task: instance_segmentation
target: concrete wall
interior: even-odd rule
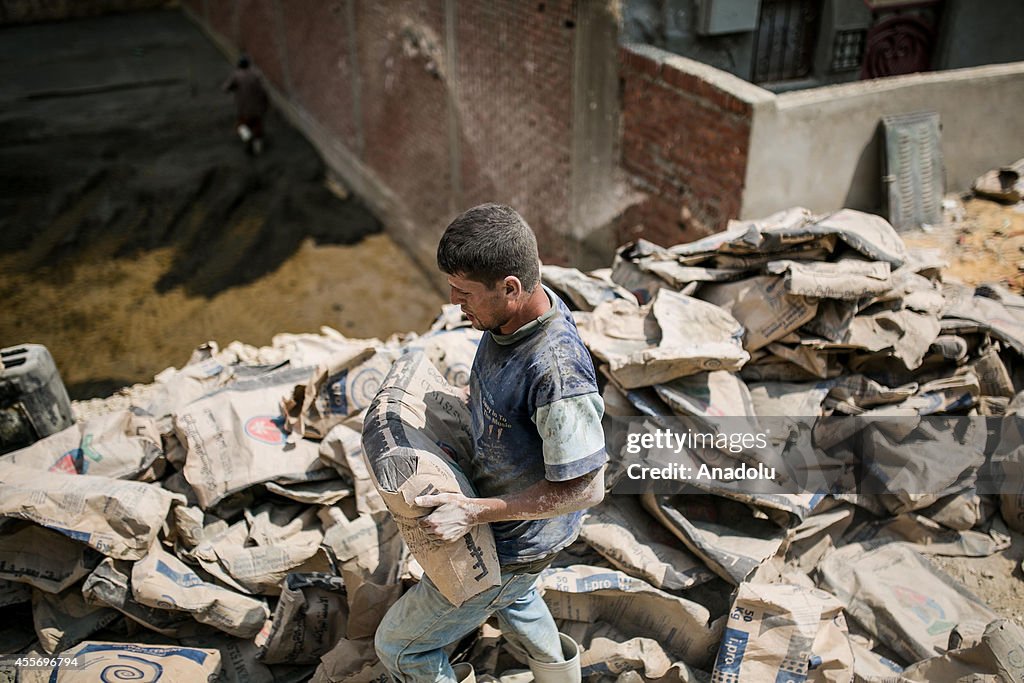
[[[607,262],[614,245],[608,226],[618,212],[619,193],[616,189],[618,119],[617,60],[618,33],[614,2],[594,0],[499,1],[482,3],[471,0],[360,2],[353,0],[185,0],[185,9],[229,55],[245,49],[274,86],[276,104],[316,145],[333,171],[369,202],[385,224],[429,273],[434,271],[435,243],[454,215],[480,202],[497,201],[516,207],[537,231],[544,261],[552,263]]]
[[[967,190],[977,175],[989,169],[1024,157],[1024,139],[1019,128],[1024,107],[1024,61],[1011,64],[889,78],[776,95],[755,104],[743,193],[741,218],[755,218],[788,206],[801,205],[818,212],[845,207],[877,212],[881,206],[880,123],[882,116],[928,110],[940,113],[947,191]]]

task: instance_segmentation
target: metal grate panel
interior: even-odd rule
[[[897,230],[915,229],[924,224],[937,224],[943,219],[941,202],[944,192],[944,176],[939,115],[934,112],[918,112],[910,114],[883,117],[885,152],[883,182],[883,195],[889,220]]]

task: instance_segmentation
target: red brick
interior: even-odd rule
[[[624,46],[620,48],[620,62],[627,68],[654,79],[660,79],[662,70],[663,63],[645,55],[639,53],[628,47]]]

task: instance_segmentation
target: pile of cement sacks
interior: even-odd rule
[[[877,216],[846,210],[822,217],[794,208],[757,221],[733,222],[727,231],[668,249],[642,241],[621,247],[611,268],[588,273],[547,266],[544,280],[575,305],[578,326],[605,379],[606,424],[614,454],[608,477],[614,492],[585,521],[582,538],[622,576],[710,607],[713,652],[704,660],[663,636],[656,639],[667,657],[623,658],[619,671],[643,659],[642,676],[716,680],[951,681],[968,672],[1016,678],[1024,674],[1024,632],[929,563],[922,555],[985,556],[1010,546],[1009,526],[1024,531],[1024,453],[1020,422],[1024,398],[1024,299],[998,286],[972,287],[942,281],[938,254],[909,252],[892,226]],[[725,481],[684,476],[674,481],[628,482],[634,467],[653,465],[664,474],[729,462],[748,468],[759,463],[804,478],[794,484]],[[767,436],[769,448],[727,449],[628,448],[694,427],[730,437],[738,431]],[[564,596],[548,594],[545,598],[559,609]],[[707,593],[730,598],[718,604]]]
[[[109,399],[76,404],[79,424],[0,458],[0,605],[12,615],[0,632],[0,651],[44,656],[62,654],[100,676],[89,680],[152,680],[150,659],[179,680],[202,680],[217,672],[223,681],[270,682],[309,680],[324,660],[316,680],[382,675],[371,642],[379,620],[408,584],[422,576],[362,457],[362,419],[397,358],[417,356],[436,369],[438,386],[465,385],[480,334],[467,327],[446,331],[443,318],[431,333],[381,341],[348,339],[330,329],[319,335],[278,335],[271,346],[259,349],[235,343],[222,350],[213,344],[199,348],[182,369],[168,368],[153,383]],[[51,670],[37,669],[40,680],[49,680]]]
[[[1002,479],[1024,483],[1021,432],[1016,429],[1024,338],[1024,300],[997,287],[971,288],[943,283],[937,258],[909,252],[887,222],[849,210],[821,218],[793,209],[693,243],[666,249],[642,242],[623,247],[610,269],[589,274],[546,266],[543,279],[569,302],[603,378],[612,493],[586,516],[581,536],[539,580],[559,627],[581,644],[584,674],[608,681],[914,681],[955,680],[969,673],[1020,679],[1024,633],[927,562],[922,553],[983,556],[1004,549],[1011,540],[1002,520],[1021,528],[1021,495],[987,493],[980,452],[993,449]],[[379,340],[350,340],[329,329],[318,335],[279,335],[268,348],[207,345],[145,387],[105,400],[76,405],[80,424],[0,459],[0,606],[11,616],[0,631],[0,652],[74,655],[105,676],[139,679],[154,666],[180,665],[180,681],[217,673],[223,681],[378,681],[385,675],[373,651],[372,636],[385,611],[424,572],[401,514],[397,524],[362,453],[362,424],[374,419],[373,400],[395,366],[424,355],[436,368],[429,385],[448,398],[424,402],[417,419],[430,424],[430,405],[451,407],[451,386],[464,388],[480,334],[467,327],[457,308],[447,306],[430,333]],[[687,419],[720,430],[719,416],[739,417],[746,426],[784,419],[770,446],[741,453],[748,465],[759,458],[785,469],[800,446],[828,441],[838,464],[831,488],[758,490],[706,482],[683,490],[614,493],[626,481],[622,429],[658,429],[662,420]],[[499,677],[526,667],[491,621],[451,649],[452,660],[473,662],[478,678]],[[839,484],[863,475],[862,447],[880,455],[872,462],[876,494]],[[928,418],[967,418],[953,429]],[[825,430],[816,420],[849,419]]]

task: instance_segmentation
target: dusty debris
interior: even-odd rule
[[[1013,164],[989,171],[976,179],[973,185],[973,190],[978,194],[984,197],[1012,204],[1024,200],[1024,159],[1020,159]]]
[[[924,680],[936,671],[1007,672],[1006,624],[963,584],[925,558],[983,558],[1004,551],[1012,539],[997,510],[1017,526],[1024,430],[1016,425],[1024,382],[1024,301],[999,286],[971,287],[946,283],[934,258],[908,248],[883,220],[848,210],[821,217],[798,208],[758,221],[738,222],[722,234],[668,249],[645,243],[622,248],[611,269],[590,274],[546,267],[544,275],[569,300],[603,377],[610,453],[609,486],[627,480],[629,428],[615,421],[645,418],[635,444],[684,427],[724,442],[639,448],[645,465],[767,466],[787,473],[766,488],[712,478],[673,490],[645,489],[642,498],[612,493],[586,517],[580,540],[565,550],[539,582],[561,629],[581,643],[584,673],[604,680],[759,681],[785,674],[821,681]],[[269,347],[205,345],[182,368],[162,372],[155,384],[88,406],[89,419],[0,460],[3,513],[16,519],[0,525],[0,600],[14,610],[32,603],[38,629],[22,635],[20,650],[75,652],[83,639],[217,648],[224,680],[370,682],[383,674],[371,641],[378,622],[406,587],[426,574],[458,600],[474,591],[472,567],[498,573],[484,538],[439,553],[415,535],[416,509],[394,449],[372,441],[401,421],[405,446],[421,467],[433,461],[436,489],[471,491],[450,465],[472,453],[462,393],[479,336],[448,306],[428,334],[355,341],[329,329],[318,335],[279,335]],[[499,629],[489,623],[450,653],[497,680],[522,666]],[[963,578],[971,583],[1021,580],[984,569]],[[98,504],[130,512],[130,525],[96,512]],[[765,443],[729,449],[730,438],[765,435]],[[57,493],[60,504],[41,508],[34,500]],[[61,552],[26,552],[23,546],[45,544]],[[828,481],[826,488],[799,488],[800,481]]]

